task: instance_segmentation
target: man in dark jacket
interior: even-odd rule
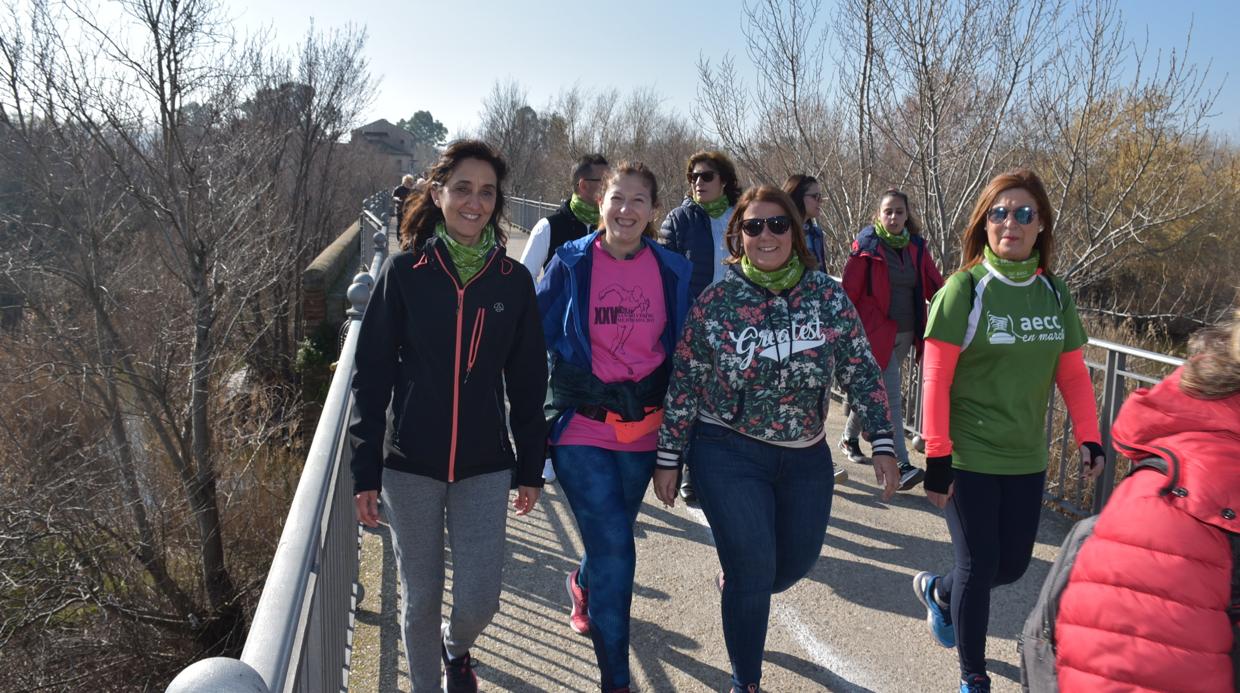
[[[607,160],[600,154],[588,154],[579,159],[571,174],[572,195],[562,203],[557,211],[537,222],[533,228],[524,248],[521,262],[529,271],[531,277],[537,282],[543,270],[554,256],[557,249],[568,242],[583,237],[597,229],[599,218],[599,200],[603,192],[609,165]],[[543,477],[547,482],[555,481],[555,473],[550,459],[545,459]]]
[[[536,281],[558,248],[566,242],[580,238],[597,229],[599,216],[598,206],[609,165],[607,160],[600,154],[589,154],[578,160],[571,174],[572,195],[553,213],[535,223],[520,260]]]

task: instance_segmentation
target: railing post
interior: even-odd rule
[[[240,660],[224,657],[216,657],[195,662],[181,671],[170,683],[166,689],[166,693],[271,693],[262,676],[251,667]]]
[[[1114,487],[1115,471],[1115,456],[1112,444],[1111,425],[1123,402],[1126,390],[1120,371],[1126,367],[1126,354],[1112,350],[1108,350],[1103,385],[1103,403],[1100,422],[1101,442],[1106,458],[1106,464],[1102,474],[1096,483],[1093,502],[1093,513],[1100,512]]]
[[[366,235],[363,231],[368,227],[364,202],[362,212],[359,213],[358,221],[359,257],[359,270],[369,260],[370,256],[367,250]]]
[[[369,273],[363,272],[355,275],[353,282],[347,290],[346,295],[352,306],[345,313],[349,320],[361,320],[369,300],[374,280]]]

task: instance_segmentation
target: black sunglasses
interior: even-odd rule
[[[740,228],[745,235],[752,237],[756,237],[761,234],[764,226],[770,230],[772,234],[779,236],[788,232],[791,227],[790,219],[786,216],[780,215],[767,218],[760,218],[744,219],[740,224]]]
[[[716,177],[716,173],[713,171],[697,171],[688,173],[688,178],[691,183],[700,179],[704,182],[709,183],[714,181]]]
[[[1016,222],[1023,225],[1031,223],[1036,216],[1036,210],[1030,206],[1025,205],[1012,210],[1002,206],[993,207],[988,212],[987,217],[992,223],[999,224],[1005,221],[1011,212]]]

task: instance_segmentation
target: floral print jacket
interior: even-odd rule
[[[892,424],[882,378],[857,313],[840,284],[820,271],[806,271],[796,286],[778,294],[751,283],[735,265],[724,278],[705,289],[690,310],[674,356],[670,385],[664,403],[664,421],[658,434],[658,466],[665,468],[678,468],[692,428],[700,416],[718,421],[744,435],[777,443],[811,440],[820,436],[833,377],[850,396],[862,419],[875,453],[891,451]]]

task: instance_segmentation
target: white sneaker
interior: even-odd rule
[[[546,458],[542,475],[545,481],[549,483],[554,482],[556,478],[556,476],[551,459],[547,459]]]
[[[841,483],[849,479],[847,470],[842,465],[835,465],[833,462],[834,480],[836,484]]]

